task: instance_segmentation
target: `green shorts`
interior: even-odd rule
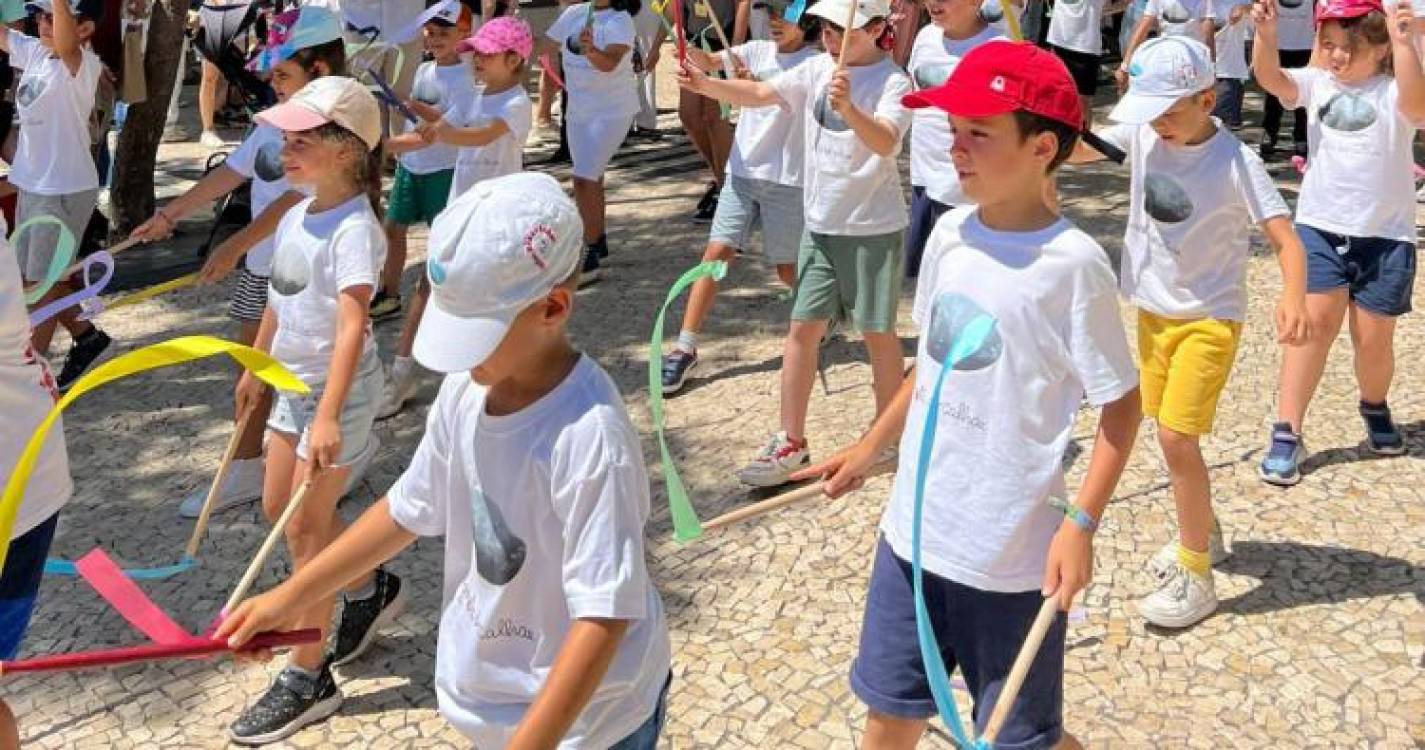
[[[392,189],[388,201],[387,219],[392,223],[405,226],[421,223],[429,225],[446,206],[454,174],[453,168],[423,175],[413,174],[398,164]]]
[[[803,233],[798,262],[798,279],[791,319],[796,320],[844,320],[862,332],[894,332],[901,291],[903,262],[902,231],[879,235],[863,236],[824,235],[808,231]]]

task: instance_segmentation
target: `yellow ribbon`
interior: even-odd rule
[[[167,292],[195,284],[200,279],[200,273],[194,272],[122,297],[105,305],[105,310],[111,310],[120,307],[136,304]]]
[[[130,352],[104,363],[74,383],[70,390],[54,406],[36,428],[21,454],[0,498],[0,569],[3,569],[10,539],[26,487],[37,462],[48,432],[65,408],[85,393],[113,381],[145,371],[179,364],[220,354],[227,354],[256,377],[280,390],[306,394],[310,389],[293,374],[270,356],[255,349],[232,342],[208,336],[189,336],[173,339]]]

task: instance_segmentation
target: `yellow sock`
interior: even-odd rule
[[[1177,547],[1177,558],[1180,564],[1192,572],[1201,576],[1210,575],[1211,565],[1210,553],[1206,551],[1198,552],[1190,550],[1179,543]]]

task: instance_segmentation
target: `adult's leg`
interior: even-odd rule
[[[711,169],[712,161],[710,142],[702,112],[704,102],[709,100],[699,95],[680,88],[678,113],[680,121],[688,135],[690,141],[705,163]]]
[[[204,133],[213,132],[215,127],[215,114],[217,106],[219,84],[222,78],[221,74],[216,66],[205,59],[201,64],[202,72],[198,98],[200,122]]]
[[[1298,108],[1293,111],[1293,139],[1294,149],[1298,154],[1305,155],[1308,147],[1308,115],[1305,108]],[[1299,68],[1306,67],[1310,62],[1311,50],[1288,50],[1280,52],[1283,68]]]
[[[1347,289],[1341,288],[1321,293],[1309,293],[1306,298],[1307,313],[1312,324],[1313,337],[1304,343],[1285,346],[1279,381],[1278,421],[1289,423],[1296,433],[1302,432],[1306,411],[1323,374],[1328,355],[1344,319],[1348,304]]]
[[[707,160],[715,182],[720,185],[724,183],[726,167],[733,141],[733,130],[730,124],[723,118],[718,103],[712,99],[703,97],[701,115],[708,148]]]

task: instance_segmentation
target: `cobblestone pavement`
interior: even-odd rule
[[[1406,457],[1377,461],[1363,451],[1346,337],[1340,343],[1306,428],[1313,454],[1304,483],[1289,491],[1266,487],[1255,479],[1272,407],[1277,361],[1269,317],[1279,282],[1271,254],[1258,251],[1250,264],[1251,311],[1238,363],[1222,405],[1217,431],[1205,445],[1218,511],[1235,553],[1217,572],[1221,610],[1183,634],[1146,629],[1133,604],[1149,588],[1142,564],[1173,532],[1171,501],[1153,432],[1146,428],[1097,539],[1097,575],[1070,630],[1065,701],[1068,727],[1092,747],[1413,747],[1425,745],[1425,574],[1425,406],[1421,317],[1402,320],[1393,406],[1413,447]],[[665,747],[850,747],[858,738],[865,712],[848,690],[846,674],[856,646],[876,525],[890,482],[882,477],[841,502],[808,502],[686,545],[673,543],[661,480],[655,479],[654,516],[648,530],[652,568],[668,609],[676,660]],[[191,527],[175,518],[181,494],[208,480],[228,435],[231,369],[209,362],[122,381],[79,401],[67,417],[77,493],[64,518],[54,551],[72,558],[99,544],[127,564],[161,564],[177,557]],[[573,330],[577,341],[613,374],[647,437],[646,362],[650,316],[674,277],[695,261],[706,232],[687,220],[700,189],[686,144],[627,151],[610,177],[611,276],[580,296]],[[775,428],[780,342],[787,306],[772,274],[751,256],[734,269],[707,332],[699,380],[668,404],[670,445],[704,519],[756,498],[737,488],[731,474]],[[221,662],[186,662],[7,681],[4,690],[20,717],[27,747],[220,747],[231,718],[265,688],[270,670]],[[422,540],[393,563],[412,588],[411,609],[362,661],[339,671],[347,702],[336,718],[296,735],[287,746],[445,747],[463,744],[436,712],[431,678],[439,595],[440,540]],[[202,627],[214,614],[266,529],[255,507],[218,515],[194,571],[142,587],[190,629]],[[132,643],[139,638],[91,592],[69,578],[46,579],[26,653],[39,654]],[[870,374],[856,342],[836,342],[825,355],[827,395],[819,386],[811,403],[810,436],[819,455],[853,439],[871,419]],[[122,351],[182,334],[227,332],[225,286],[179,292],[105,318]],[[1071,169],[1061,179],[1067,212],[1116,253],[1123,225],[1127,183],[1116,169]],[[418,438],[435,383],[429,380],[412,408],[377,428],[384,449],[343,511],[353,517],[397,477]],[[1091,441],[1093,415],[1082,414],[1075,446]],[[278,559],[258,584],[269,587],[287,571]],[[377,329],[388,352],[396,325]],[[413,268],[424,250],[419,232],[412,251]],[[1295,176],[1282,173],[1283,185],[1294,198]],[[650,439],[647,454],[656,477],[656,452]],[[949,747],[941,734],[924,745]]]

